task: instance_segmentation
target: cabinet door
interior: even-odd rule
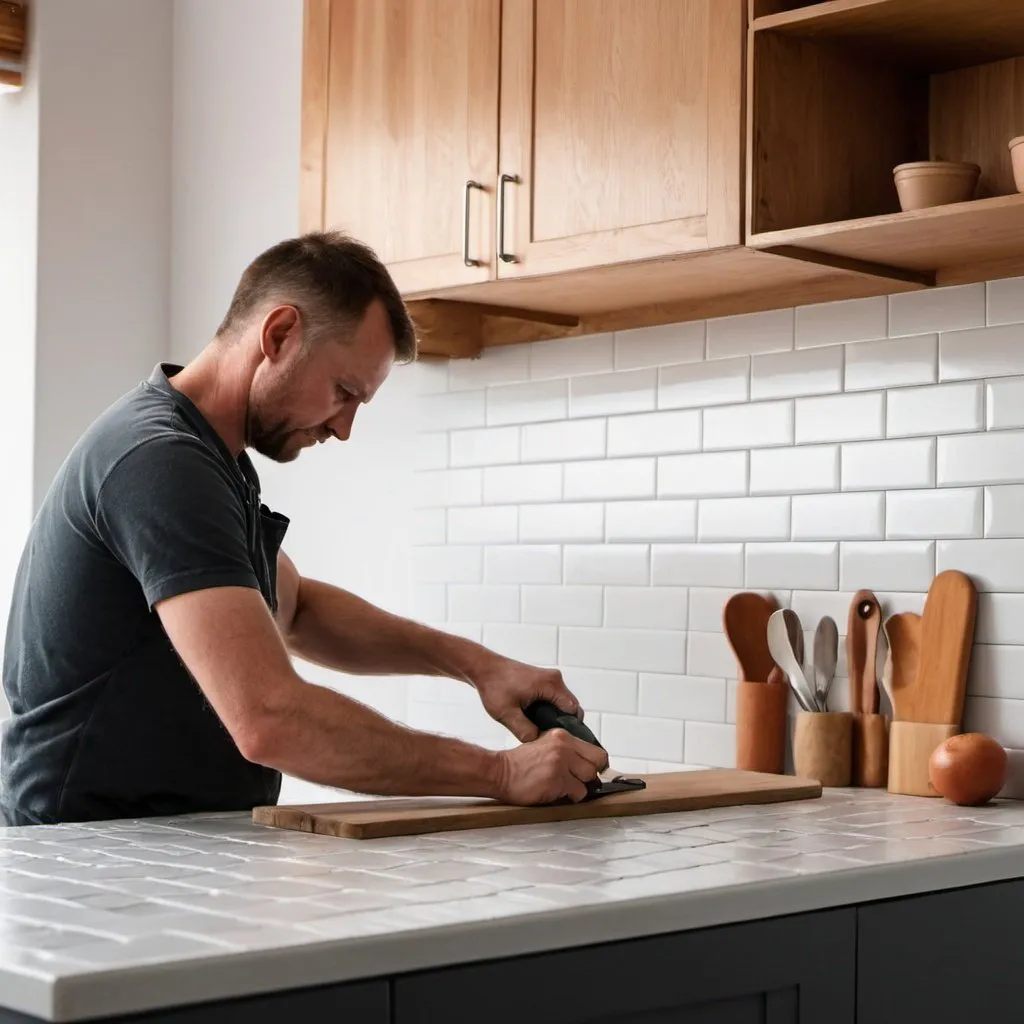
[[[742,0],[503,0],[500,172],[520,180],[504,182],[504,251],[516,261],[498,260],[498,276],[528,275],[643,259],[740,243],[740,204],[744,10]]]
[[[319,4],[312,0],[306,16],[315,16],[318,5],[326,13],[328,46],[323,98],[322,222],[328,227],[344,229],[374,247],[404,293],[486,280],[493,276],[493,188],[497,164],[501,0],[332,0]],[[316,44],[307,22],[307,61],[315,59]],[[303,127],[315,148],[315,110]],[[468,241],[464,242],[464,220],[468,192]],[[467,181],[477,181],[483,188],[467,188]],[[466,266],[465,256],[478,265]]]

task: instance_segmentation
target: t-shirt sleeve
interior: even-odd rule
[[[226,468],[201,442],[184,436],[146,440],[120,459],[104,480],[97,494],[96,525],[99,537],[138,580],[151,609],[159,601],[184,592],[223,586],[260,587],[250,559],[245,508]]]

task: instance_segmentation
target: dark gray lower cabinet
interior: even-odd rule
[[[1018,1021],[1024,1018],[1024,881],[1015,880],[862,906],[858,911],[858,1024],[907,1024],[912,1021],[925,1021],[929,1024],[962,1024],[966,1021]]]
[[[432,971],[396,978],[392,989],[394,1024],[480,1024],[712,1024],[854,1024],[856,910],[851,908],[616,943]]]

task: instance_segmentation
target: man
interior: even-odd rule
[[[525,804],[585,796],[585,784],[607,766],[604,752],[557,729],[539,737],[521,709],[540,696],[573,713],[580,709],[558,673],[501,657],[477,644],[385,612],[341,589],[299,574],[280,547],[289,519],[263,506],[247,447],[285,463],[316,442],[348,439],[359,404],[371,400],[394,364],[415,358],[414,330],[391,277],[368,248],[338,233],[316,233],[280,243],[259,256],[244,272],[214,340],[185,368],[164,364],[94,421],[61,467],[33,523],[17,574],[4,654],[3,683],[13,713],[3,730],[0,807],[8,825],[250,808],[277,800],[282,772],[328,786],[386,795],[476,795]],[[349,673],[445,675],[474,685],[486,710],[524,743],[501,753],[404,728],[352,699],[299,678],[288,655]]]

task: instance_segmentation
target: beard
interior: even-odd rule
[[[303,435],[309,436],[310,430],[297,427],[279,411],[293,406],[295,397],[293,383],[296,374],[292,372],[280,381],[267,383],[254,381],[250,390],[246,415],[246,445],[265,457],[277,462],[291,462],[297,457],[303,445],[294,442]]]

